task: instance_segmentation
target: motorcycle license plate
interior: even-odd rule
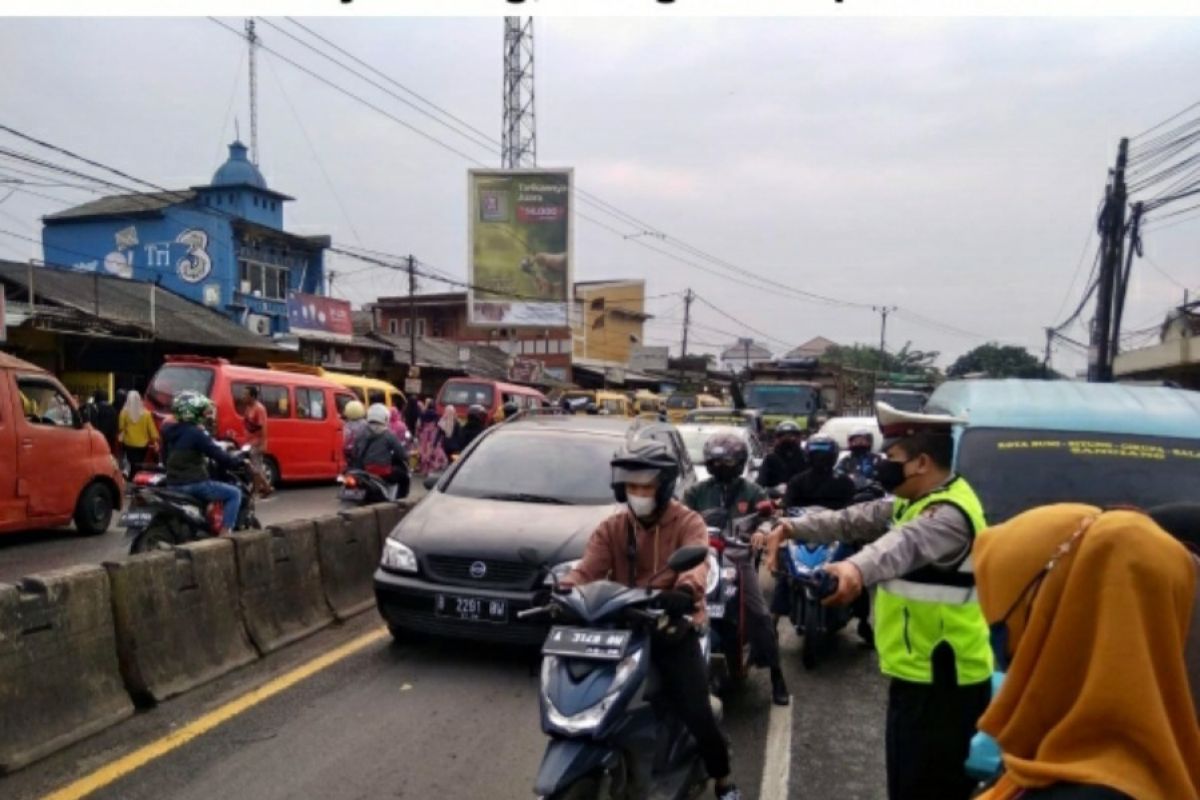
[[[632,634],[631,630],[600,630],[561,626],[553,626],[550,631],[542,649],[542,654],[569,657],[584,657],[594,659],[618,661],[625,656]]]
[[[135,527],[148,525],[154,515],[150,512],[127,512],[120,515],[120,527]]]
[[[507,600],[444,594],[438,594],[435,598],[435,615],[462,620],[503,624],[508,623],[508,613]]]
[[[363,500],[366,495],[366,490],[354,488],[356,489],[342,489],[339,494],[339,498],[343,500],[358,501]]]
[[[724,603],[710,603],[706,606],[708,615],[710,619],[723,619],[726,611],[726,607]]]

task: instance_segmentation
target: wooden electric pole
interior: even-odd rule
[[[1123,138],[1120,142],[1112,179],[1109,184],[1101,221],[1103,240],[1095,315],[1091,334],[1088,382],[1112,382],[1113,337],[1113,316],[1115,293],[1122,263],[1127,195],[1125,173],[1128,151],[1128,138]]]

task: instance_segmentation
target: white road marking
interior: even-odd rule
[[[786,800],[790,777],[793,703],[786,706],[771,706],[765,752],[764,766],[759,794],[760,800]]]

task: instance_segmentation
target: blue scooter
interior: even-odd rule
[[[556,585],[547,604],[517,613],[521,619],[547,620],[553,623],[543,647],[540,692],[542,730],[550,737],[535,783],[535,793],[544,800],[599,800],[608,798],[690,800],[702,791],[708,779],[693,740],[681,721],[666,712],[657,699],[662,679],[650,665],[653,634],[671,635],[671,627],[687,623],[670,619],[654,606],[658,591],[633,587],[602,580],[562,593]],[[696,567],[708,557],[708,547],[682,547],[669,557],[667,571],[682,572]],[[543,565],[537,553],[526,547],[519,551],[523,561]],[[711,699],[719,716],[719,700]],[[701,641],[708,657],[706,636]]]
[[[820,544],[790,541],[780,551],[781,579],[789,581],[792,603],[789,617],[798,635],[803,636],[802,663],[806,669],[814,669],[819,659],[833,646],[837,633],[845,627],[853,616],[853,607],[849,605],[829,607],[822,605],[821,600],[830,593],[825,582],[833,578],[822,569],[830,563],[841,560],[852,554],[852,547],[840,542]],[[806,509],[787,509],[788,517],[804,516]]]

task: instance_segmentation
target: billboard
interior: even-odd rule
[[[631,348],[631,352],[629,365],[631,370],[638,372],[654,371],[665,372],[669,370],[669,348],[665,346],[660,347],[654,346],[635,345]]]
[[[350,302],[322,296],[294,292],[289,295],[287,302],[288,316],[290,332],[294,335],[302,337],[349,343],[353,335],[353,329]]]
[[[567,327],[572,283],[572,229],[571,225],[572,171],[568,169],[528,169],[508,170],[470,170],[468,192],[470,207],[468,237],[468,320],[470,325],[505,327],[518,326]]]

